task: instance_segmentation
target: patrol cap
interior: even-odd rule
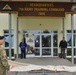
[[[4,37],[5,36],[0,36],[0,40],[2,40]]]

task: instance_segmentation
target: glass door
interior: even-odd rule
[[[35,46],[34,51],[35,56],[40,56],[40,34],[35,34],[34,38],[35,42]]]
[[[45,33],[41,31],[28,31],[25,33],[26,42],[28,46],[28,48],[27,48],[27,55],[29,55],[29,57],[32,57],[33,56],[33,57],[47,57],[47,56],[57,56],[58,55],[58,32],[57,31],[49,31],[49,33]],[[33,55],[31,56],[31,55]]]
[[[53,56],[58,56],[58,34],[57,33],[53,33]]]
[[[27,56],[25,57],[29,56],[30,57],[34,56],[32,57],[39,56],[40,56],[40,34],[28,33],[25,34],[25,35],[27,46],[27,52],[26,50]]]
[[[41,34],[41,49],[42,47],[41,51],[42,49],[41,55],[43,56],[47,55],[51,55],[51,45],[52,41],[51,43],[52,38],[51,40],[51,34]]]

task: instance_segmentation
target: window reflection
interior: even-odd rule
[[[71,56],[71,48],[68,48],[67,51],[67,56]]]
[[[71,34],[67,34],[67,45],[70,46],[71,46],[71,41],[72,37],[71,39]],[[73,43],[75,47],[75,45],[76,35],[74,35],[73,39]]]
[[[58,46],[58,42],[57,38],[58,40],[57,34],[54,34],[53,39],[53,46],[56,47]]]
[[[71,43],[72,39],[71,34],[71,30],[67,30],[67,46],[68,44],[67,52],[67,56],[71,56],[72,51],[71,47],[72,49],[71,45],[72,41]],[[74,50],[74,54],[76,57],[76,30],[74,30],[73,36],[73,40]]]
[[[5,35],[5,40],[4,38],[5,43],[5,47],[9,47],[9,35]],[[14,47],[14,35],[11,35],[11,47]]]
[[[51,55],[51,49],[42,49],[42,55]]]
[[[35,47],[40,47],[40,36],[39,35],[35,35]]]
[[[40,49],[35,49],[34,51],[35,55],[40,55]]]
[[[71,46],[71,34],[67,34],[67,45],[70,46]]]
[[[58,55],[58,50],[59,49],[55,48],[53,50],[53,55],[56,56]]]
[[[49,35],[42,35],[42,47],[51,47],[51,36]]]
[[[4,37],[5,35],[4,40],[4,44],[7,55],[9,58],[9,30],[4,30]],[[13,50],[14,46],[14,30],[11,30],[11,48],[12,46],[11,53],[12,58],[14,55],[14,48]]]
[[[76,46],[75,42],[76,44],[76,35],[74,35],[74,38],[73,43],[74,41],[74,46]]]

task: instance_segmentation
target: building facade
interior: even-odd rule
[[[17,47],[16,49],[17,45],[16,42],[18,39],[18,45],[20,41],[21,43],[22,38],[25,38],[26,39],[26,43],[31,46],[31,49],[30,49],[26,51],[27,53],[27,58],[30,57],[58,57],[59,52],[60,54],[59,43],[61,39],[62,41],[63,35],[63,18],[50,18],[44,17],[46,18],[40,17],[35,17],[25,18],[27,17],[22,18],[18,18],[18,35],[19,39],[16,38],[16,32],[17,18],[17,14],[11,14],[11,23],[12,27],[10,28],[12,28],[11,33],[11,44],[12,42],[11,46],[12,44],[11,49],[11,55],[14,56],[15,56],[16,53],[17,55],[17,49],[16,51]],[[9,14],[4,13],[0,13],[0,35],[4,35],[5,36],[4,45],[3,45],[5,49],[7,51],[8,57],[9,55],[9,28],[8,28],[9,23],[8,19],[9,21]],[[64,19],[64,35],[67,42],[68,47],[67,48],[66,53],[67,57],[71,57],[72,50],[71,41],[72,40],[71,37],[71,14],[67,14],[65,18]],[[73,35],[74,39],[73,37],[74,41],[73,40],[74,47],[74,56],[76,56],[76,24],[75,26],[76,22],[76,16],[74,13],[74,33]],[[18,54],[20,54],[20,50],[18,46]]]

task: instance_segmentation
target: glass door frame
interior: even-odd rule
[[[34,57],[53,57],[54,56],[54,50],[53,49],[57,47],[53,47],[53,40],[55,39],[53,38],[54,34],[57,34],[58,35],[58,33],[54,33],[54,31],[53,30],[51,30],[51,33],[42,33],[41,31],[38,33],[35,32],[33,33],[33,32],[31,32],[31,29],[30,32],[28,32],[28,33],[24,32],[24,36],[27,36],[25,34],[34,34],[34,37],[35,35],[39,35],[40,36],[40,46],[39,46],[40,48],[37,49],[40,49],[40,51],[39,51],[39,55],[34,55]],[[50,35],[51,36],[51,46],[50,49],[51,49],[51,55],[42,55],[42,35]],[[59,39],[57,38],[57,40]],[[57,56],[55,56],[56,58]],[[36,46],[35,49],[36,49]],[[31,32],[31,33],[30,32]]]
[[[53,56],[53,40],[52,33],[43,33],[40,35],[41,39],[40,37],[41,44],[40,42],[41,46],[40,49],[40,53],[41,57],[49,57]],[[50,35],[51,37],[51,45],[49,49],[51,49],[51,54],[49,55],[42,55],[42,36],[44,35]]]

